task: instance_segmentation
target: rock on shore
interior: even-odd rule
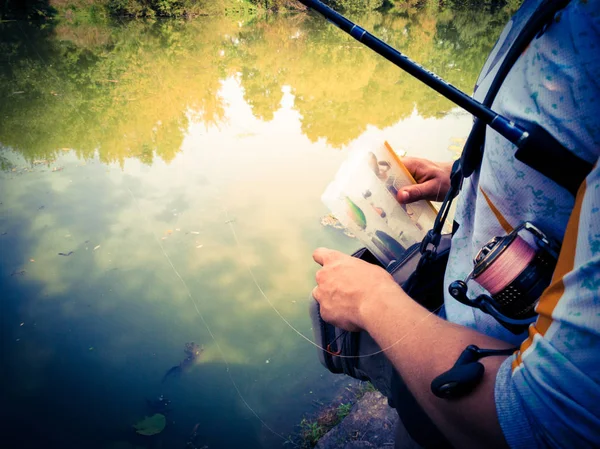
[[[397,426],[402,426],[395,410],[389,406],[386,398],[378,392],[368,392],[356,403],[347,417],[318,441],[316,449],[416,449],[420,447],[414,443],[402,428],[397,430]],[[399,431],[401,443],[395,446],[396,431]]]

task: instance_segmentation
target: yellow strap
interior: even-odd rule
[[[576,248],[579,225],[583,199],[585,195],[587,184],[585,180],[578,190],[574,207],[567,225],[561,249],[551,284],[542,294],[536,308],[538,315],[537,321],[529,329],[529,336],[522,344],[512,365],[513,370],[519,366],[522,362],[522,355],[532,344],[536,334],[544,335],[547,331],[552,323],[552,314],[559,301],[564,294],[565,288],[563,277],[573,270],[575,262]]]
[[[488,196],[480,186],[479,188],[492,212],[493,212],[499,223],[506,233],[508,234],[514,230],[512,226],[508,222],[501,213],[491,201]]]

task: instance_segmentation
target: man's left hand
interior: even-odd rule
[[[382,296],[401,289],[395,282],[392,276],[380,267],[331,249],[319,248],[313,252],[313,259],[323,267],[316,274],[317,285],[312,292],[314,298],[319,302],[321,315],[324,320],[338,327],[354,332],[367,329],[367,321],[368,311],[376,306],[377,302]]]

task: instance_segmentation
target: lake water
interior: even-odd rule
[[[472,118],[317,16],[290,15],[261,17],[233,16],[203,18],[193,21],[117,22],[61,21],[44,25],[19,22],[0,23],[0,323],[1,353],[0,414],[6,448],[279,448],[316,404],[330,400],[347,381],[328,373],[317,361],[307,309],[317,267],[310,256],[318,245],[352,253],[360,244],[320,221],[328,212],[319,198],[350,148],[388,141],[398,152],[440,160],[455,159],[469,130]],[[508,16],[506,11],[411,10],[354,17],[359,23],[466,92],[471,92],[480,68]],[[150,412],[146,401],[162,395],[171,401],[165,431],[154,437],[137,436],[132,426]],[[187,341],[203,346],[202,357],[181,375],[163,378],[168,369],[184,361]]]

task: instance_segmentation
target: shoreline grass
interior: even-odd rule
[[[369,382],[361,382],[357,385],[346,386],[337,397],[333,399],[331,403],[325,405],[321,403],[316,403],[319,407],[316,412],[306,415],[297,426],[299,430],[288,438],[287,443],[292,445],[301,449],[310,449],[314,447],[323,436],[340,423],[350,414],[353,407],[367,392],[377,391],[373,385]]]

